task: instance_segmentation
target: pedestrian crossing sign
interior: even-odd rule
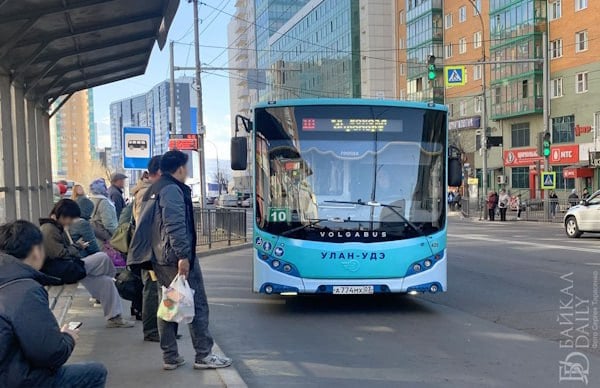
[[[446,66],[444,69],[444,73],[445,83],[446,87],[457,86],[462,86],[466,84],[466,71],[465,66]]]
[[[541,189],[546,190],[552,190],[556,188],[556,172],[542,172],[541,187]]]

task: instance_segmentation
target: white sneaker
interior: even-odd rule
[[[194,369],[215,369],[224,368],[228,367],[232,365],[232,359],[214,354],[210,354],[199,362],[194,362]]]
[[[135,326],[135,323],[124,319],[119,315],[108,320],[107,323],[106,327],[109,328],[130,328]]]

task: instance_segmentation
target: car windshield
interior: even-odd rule
[[[256,112],[256,174],[257,224],[263,230],[296,238],[321,240],[328,236],[340,236],[356,241],[358,237],[385,239],[402,239],[435,232],[443,228],[445,211],[444,191],[445,173],[445,113],[441,111],[380,106],[302,106],[290,107],[259,108]]]

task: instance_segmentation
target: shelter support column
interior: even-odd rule
[[[13,84],[11,92],[11,102],[13,145],[13,154],[14,166],[15,184],[17,211],[17,218],[29,220],[30,216],[29,205],[29,192],[28,171],[30,167],[27,152],[27,148],[24,91],[22,87]]]
[[[25,133],[27,148],[28,182],[30,211],[29,218],[35,224],[42,214],[41,209],[42,205],[40,201],[41,190],[43,187],[40,178],[40,170],[44,164],[39,162],[38,141],[36,122],[36,113],[35,102],[26,99],[25,104],[25,110],[26,122]]]
[[[13,126],[11,103],[11,89],[10,80],[8,76],[0,74],[0,150],[1,154],[0,161],[0,222],[4,222],[16,219],[17,213],[17,207],[15,191],[15,175],[13,151]]]
[[[40,185],[44,187],[40,193],[41,211],[42,216],[46,216],[49,214],[54,202],[52,175],[52,165],[50,140],[49,125],[49,115],[47,111],[38,107],[36,109],[36,125],[38,144],[37,143],[39,166],[39,177]]]

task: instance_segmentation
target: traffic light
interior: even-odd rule
[[[435,62],[436,57],[434,55],[430,55],[428,58],[428,77],[429,81],[433,81],[436,79],[437,73]]]
[[[551,136],[549,132],[544,133],[542,148],[544,158],[549,158],[551,153],[551,143],[550,138]]]

